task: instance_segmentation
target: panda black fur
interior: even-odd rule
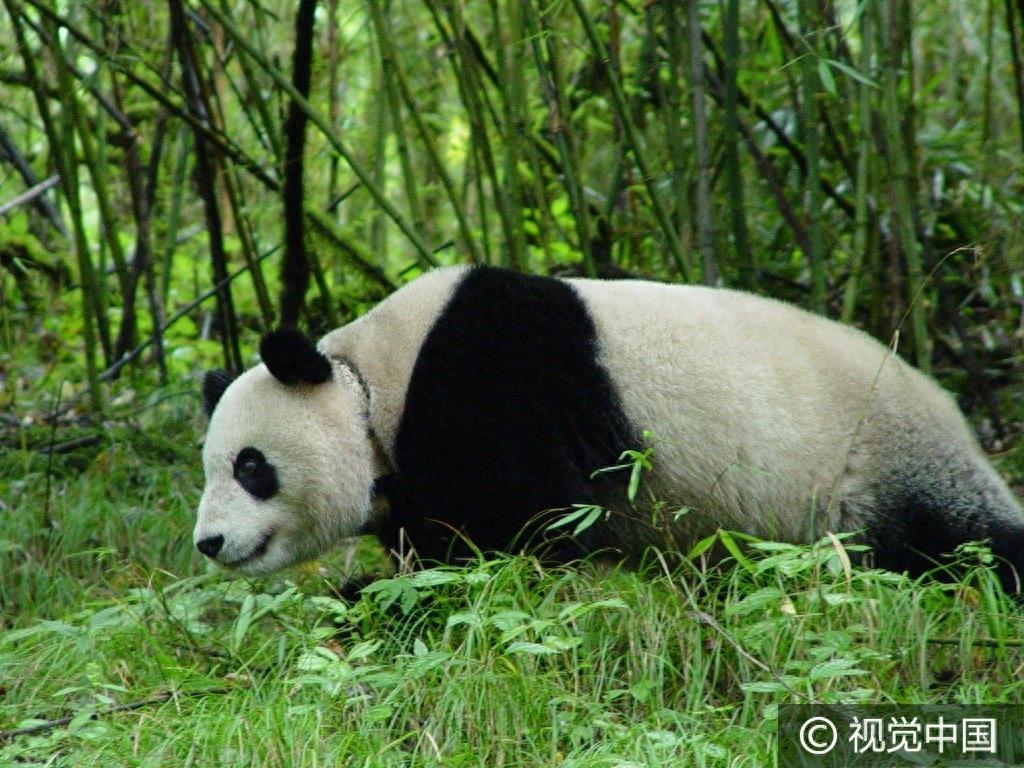
[[[433,271],[406,286],[361,318],[323,337],[316,350],[296,332],[278,331],[263,340],[260,365],[229,385],[223,378],[207,378],[203,394],[212,417],[203,454],[207,480],[195,532],[196,545],[212,558],[250,573],[266,572],[320,554],[338,540],[374,525],[373,496],[387,496],[389,511],[377,530],[387,548],[414,549],[423,560],[454,560],[476,549],[492,551],[544,544],[548,556],[565,560],[601,548],[633,555],[666,539],[647,507],[628,505],[623,490],[624,472],[594,472],[617,464],[623,450],[642,447],[644,430],[654,434],[654,468],[644,476],[648,494],[675,509],[670,540],[683,547],[721,526],[775,539],[806,541],[827,531],[860,531],[882,567],[919,573],[966,540],[985,539],[1014,567],[1024,566],[1024,522],[1017,501],[984,458],[966,422],[947,393],[865,334],[779,302],[733,291],[632,281],[557,280],[495,269],[462,267]],[[576,540],[549,540],[544,530],[557,509],[593,502],[613,511]],[[254,450],[275,474],[275,495],[260,499],[244,488],[245,449]],[[1012,571],[1003,568],[1003,580],[1012,587]]]

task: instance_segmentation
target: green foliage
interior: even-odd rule
[[[306,320],[319,331],[356,316],[431,260],[444,264],[476,259],[538,271],[637,275],[679,280],[700,262],[720,272],[724,282],[819,306],[887,340],[902,323],[904,352],[947,373],[984,348],[986,375],[1020,350],[1010,341],[1020,313],[1016,293],[1024,244],[1018,223],[1024,200],[1015,175],[1022,130],[1011,40],[1022,32],[984,3],[926,3],[843,2],[811,7],[802,19],[798,3],[737,4],[735,14],[706,1],[697,5],[701,36],[690,36],[684,6],[664,2],[618,5],[515,0],[460,6],[401,0],[374,17],[375,3],[324,4],[317,18],[305,184],[307,209],[316,213],[307,240],[316,261]],[[107,17],[88,0],[53,7],[37,0],[7,1],[16,12],[0,18],[1,48],[15,68],[4,83],[13,119],[3,127],[22,169],[0,178],[0,204],[25,191],[27,173],[44,178],[60,155],[82,167],[73,189],[62,185],[42,197],[76,238],[63,237],[35,201],[17,207],[0,221],[0,255],[17,248],[63,273],[78,258],[74,276],[54,289],[19,257],[0,266],[0,293],[16,311],[1,324],[5,346],[22,346],[41,322],[60,339],[76,340],[61,358],[70,379],[85,377],[81,339],[90,336],[82,306],[95,313],[100,348],[84,350],[101,371],[110,365],[122,323],[137,342],[153,329],[155,306],[166,316],[200,298],[200,303],[165,331],[167,373],[144,352],[133,375],[174,380],[221,360],[213,303],[206,208],[188,179],[195,166],[194,106],[182,100],[178,70],[164,83],[166,7],[129,4]],[[201,80],[216,94],[218,116],[205,143],[219,148],[218,210],[229,270],[242,270],[230,290],[246,346],[271,322],[264,294],[279,291],[277,256],[249,267],[279,247],[281,120],[290,87],[280,65],[292,45],[293,5],[244,2],[221,20],[225,6],[206,0],[196,4],[189,31]],[[156,180],[145,228],[132,202],[134,184]],[[985,341],[954,327],[949,307],[984,320]],[[75,66],[60,71],[75,88],[41,70],[29,83],[36,61],[66,59]],[[152,253],[151,273],[132,279],[129,255],[146,245]],[[686,62],[694,39],[707,68],[701,83]],[[730,147],[696,168],[697,146]],[[807,152],[814,147],[819,179],[806,183]],[[153,279],[155,304],[136,286]],[[694,118],[698,102],[707,108],[706,126]],[[707,240],[713,248],[699,260],[694,250]],[[692,214],[708,208],[707,226]]]
[[[571,511],[559,517],[547,526],[547,530],[554,530],[568,525],[572,523],[577,523],[571,535],[576,536],[593,526],[606,512],[601,506],[592,504],[576,504]]]
[[[45,506],[46,464],[34,449],[39,437],[3,454],[0,495],[18,514],[0,516],[0,583],[7,627],[0,635],[0,730],[27,728],[61,717],[67,720],[0,742],[0,762],[69,766],[218,764],[275,765],[285,754],[289,764],[460,765],[667,765],[696,760],[704,766],[766,765],[772,761],[777,705],[785,701],[1020,701],[1024,611],[1001,592],[986,549],[973,547],[961,553],[965,574],[959,583],[915,582],[891,573],[850,568],[851,545],[830,537],[808,547],[766,542],[719,531],[724,559],[714,566],[701,565],[711,543],[667,574],[660,563],[633,571],[589,563],[551,570],[524,556],[402,574],[373,582],[354,603],[334,596],[342,561],[330,560],[318,576],[290,575],[252,582],[205,570],[189,543],[192,512],[200,482],[193,423],[171,399],[141,417],[146,429],[117,431],[71,468],[51,464],[50,508]]]
[[[0,765],[362,765],[761,766],[771,762],[776,706],[784,700],[1021,701],[1022,611],[999,591],[986,550],[964,548],[965,577],[945,585],[850,568],[851,543],[830,538],[806,547],[770,543],[722,529],[696,543],[675,570],[547,569],[527,558],[508,558],[381,579],[351,605],[334,597],[343,557],[326,562],[326,576],[243,582],[206,571],[190,540],[200,482],[197,374],[224,361],[213,295],[206,204],[196,193],[196,106],[184,102],[180,63],[166,44],[167,4],[4,0],[0,36],[4,60],[0,206],[55,172],[61,185],[0,218],[0,730],[68,717],[39,731],[0,741]],[[395,0],[389,3],[322,2],[317,21],[305,182],[314,285],[307,297],[307,325],[318,333],[358,316],[433,260],[446,265],[479,259],[538,272],[681,279],[713,266],[724,281],[801,303],[815,305],[888,341],[897,330],[983,420],[986,439],[1013,480],[1024,478],[1019,399],[1024,194],[1018,177],[1023,136],[1011,38],[1024,30],[982,2],[739,3],[736,35],[728,35],[726,4],[699,3],[694,37],[680,3],[529,2],[447,3]],[[280,146],[294,5],[277,0],[230,5],[203,0],[188,6],[198,77],[215,97],[203,137],[218,168],[216,192],[244,363],[254,361],[257,337],[270,322],[259,286],[278,295]],[[642,478],[657,459],[656,439],[649,436],[606,471],[621,473],[628,504],[650,505],[657,530],[686,515],[649,499]],[[150,345],[114,380],[99,381],[123,329],[132,347],[159,330],[162,359]],[[598,505],[578,505],[552,521],[551,528],[579,535],[612,513]],[[152,179],[147,217],[140,216],[134,184]],[[356,560],[372,570],[383,558],[363,541]],[[687,61],[693,44],[706,65],[699,83]]]

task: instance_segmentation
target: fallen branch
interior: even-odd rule
[[[94,445],[101,441],[103,435],[96,434],[84,436],[66,441],[61,443],[51,444],[39,449],[39,452],[50,455],[69,453],[79,448]]]
[[[29,163],[5,129],[0,124],[0,158],[6,158],[18,172],[26,186],[32,187],[40,183]],[[64,226],[59,212],[54,204],[45,196],[39,196],[32,201],[33,205],[37,207],[41,214],[51,222],[56,230],[64,237],[68,237],[68,231]]]
[[[966,641],[966,643],[958,638],[926,638],[926,642],[931,644],[957,646],[964,644],[971,646],[996,648],[1003,647],[1024,647],[1024,639],[1012,639],[998,640],[986,638],[980,638]]]
[[[187,697],[225,694],[235,689],[227,688],[215,688],[206,690],[192,691],[170,691],[141,700],[113,706],[90,714],[89,719],[93,720],[114,714],[141,709],[150,706],[167,702],[178,697]],[[79,714],[72,715],[43,721],[29,726],[0,732],[0,743],[8,742],[21,736],[40,733],[70,724]]]
[[[27,202],[33,202],[47,191],[59,184],[60,180],[59,176],[54,175],[47,179],[38,183],[9,201],[0,206],[0,216],[15,208]]]

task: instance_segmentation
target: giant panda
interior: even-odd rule
[[[782,541],[807,542],[829,532],[854,532],[880,567],[919,574],[966,540],[990,540],[1008,588],[1024,563],[1024,519],[1016,499],[985,458],[966,421],[946,391],[865,333],[781,302],[733,290],[649,282],[548,278],[488,267],[452,267],[429,272],[406,285],[360,318],[325,335],[316,346],[295,330],[279,329],[261,340],[262,363],[233,380],[215,371],[204,377],[204,401],[210,419],[202,453],[206,479],[193,536],[199,552],[227,567],[253,576],[317,557],[346,537],[373,530],[389,550],[449,563],[476,553],[539,547],[547,557],[566,561],[595,551],[633,558],[651,545],[682,549],[721,527]],[[607,511],[575,538],[551,523],[578,504],[600,505]],[[651,448],[640,493],[628,500],[622,453]]]

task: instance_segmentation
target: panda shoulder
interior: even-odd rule
[[[387,349],[397,344],[404,345],[421,341],[438,316],[443,310],[452,294],[471,268],[463,265],[433,269],[404,285],[362,316],[326,334],[318,343],[319,350],[330,358],[358,358],[363,351]]]

